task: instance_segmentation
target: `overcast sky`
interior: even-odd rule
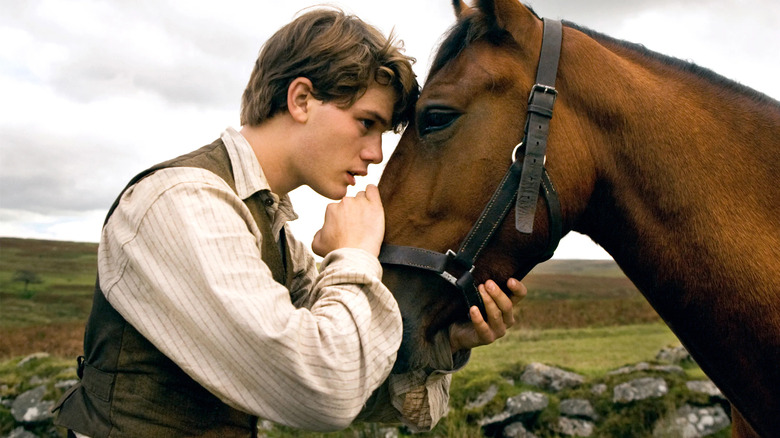
[[[190,151],[214,140],[228,126],[238,127],[239,100],[262,42],[303,8],[320,3],[308,0],[282,1],[224,0],[217,2],[185,0],[118,0],[114,1],[0,0],[0,236],[8,236],[97,242],[104,214],[119,191],[134,174],[150,165]],[[640,43],[655,51],[695,62],[780,100],[780,4],[775,0],[600,1],[576,0],[535,0],[527,2],[542,16],[567,19],[618,38]],[[402,0],[386,1],[342,0],[329,3],[356,14],[388,33],[392,28],[406,43],[407,53],[419,59],[415,69],[422,81],[426,76],[432,51],[454,19],[449,0]],[[321,224],[326,200],[304,188],[293,192],[293,202],[301,218],[292,225],[297,236],[308,242]],[[582,235],[565,238],[555,258],[604,258],[608,255]],[[382,166],[373,166],[361,185],[378,181]],[[384,154],[388,158],[398,139],[392,135],[385,137]]]

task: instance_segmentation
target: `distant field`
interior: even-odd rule
[[[2,306],[0,313],[0,328],[6,329],[81,321],[89,312],[91,305],[90,299],[95,279],[97,250],[97,244],[8,238],[0,238],[0,299]],[[14,277],[25,271],[34,277],[28,285]]]
[[[97,244],[9,238],[0,238],[0,327],[4,334],[0,340],[0,359],[44,351],[60,357],[72,357],[80,352],[84,324],[90,310],[96,270]],[[657,325],[661,320],[612,260],[551,260],[534,268],[524,281],[529,290],[528,296],[518,309],[520,333],[537,330],[611,327],[627,325],[646,324]],[[40,282],[32,282],[26,285],[14,277],[20,271],[31,271]]]
[[[451,412],[433,432],[418,435],[422,437],[468,437],[482,435],[479,427],[465,421],[468,415],[462,408],[467,400],[494,383],[507,392],[507,379],[517,379],[525,365],[531,362],[540,362],[565,368],[592,377],[626,364],[652,360],[661,348],[679,343],[613,261],[571,260],[551,260],[537,267],[524,281],[529,290],[528,296],[518,308],[519,324],[504,337],[491,345],[475,349],[472,358],[465,368],[454,375],[451,390]],[[26,382],[31,377],[19,371],[15,365],[20,358],[35,352],[48,352],[52,357],[41,363],[52,373],[74,378],[73,359],[81,353],[84,324],[90,310],[96,270],[97,244],[0,238],[0,382],[10,391],[19,382]],[[270,436],[286,437],[333,438],[382,435],[377,425],[369,423],[331,434],[304,433],[277,427]],[[689,375],[702,376],[701,371],[695,365],[686,370]],[[25,285],[18,273],[27,270],[27,278],[36,279]],[[0,425],[3,433],[10,432],[12,424]]]

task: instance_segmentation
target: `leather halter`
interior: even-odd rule
[[[560,21],[545,19],[543,38],[536,80],[530,94],[523,140],[515,148],[512,155],[512,164],[480,216],[461,245],[457,253],[451,250],[441,253],[421,248],[383,244],[379,257],[381,264],[408,266],[436,273],[462,293],[469,307],[476,305],[487,321],[484,304],[475,284],[473,274],[475,261],[505,218],[515,200],[515,227],[521,233],[531,235],[539,192],[546,200],[549,219],[549,230],[547,247],[535,260],[517,271],[514,276],[522,279],[536,264],[547,261],[553,254],[562,236],[562,222],[560,205],[556,191],[544,166],[545,162],[547,138],[557,92],[554,86],[556,78],[562,38],[562,25]],[[525,156],[522,162],[516,159],[521,150]]]

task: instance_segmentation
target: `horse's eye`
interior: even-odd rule
[[[441,130],[451,125],[460,115],[460,113],[450,109],[436,108],[432,108],[423,111],[418,118],[418,130],[421,137],[433,132]]]

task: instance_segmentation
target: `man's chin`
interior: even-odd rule
[[[343,187],[340,191],[335,189],[331,190],[322,190],[312,189],[317,193],[331,200],[338,201],[344,198],[347,194],[347,187]]]

